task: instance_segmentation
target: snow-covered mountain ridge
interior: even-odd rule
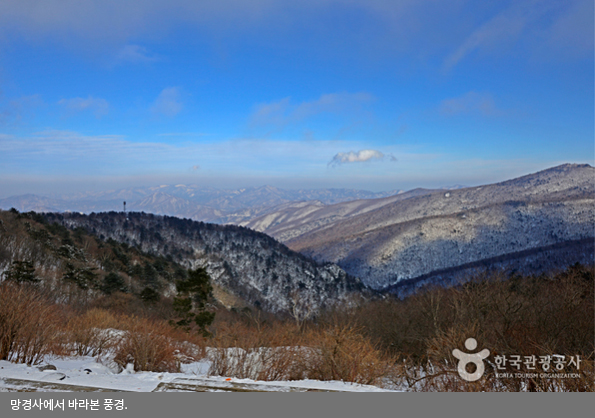
[[[57,222],[69,228],[81,227],[100,237],[136,246],[145,252],[172,257],[174,261],[189,268],[206,267],[214,283],[251,304],[273,312],[289,312],[299,315],[314,311],[346,298],[350,292],[363,289],[359,280],[348,275],[339,266],[329,263],[319,264],[308,258],[287,248],[267,235],[236,226],[210,224],[171,217],[140,213],[109,212],[89,215],[48,213],[44,216],[50,223]]]
[[[515,253],[572,242],[585,242],[587,246],[577,251],[581,253],[580,257],[565,260],[559,256],[551,256],[559,260],[556,265],[547,266],[547,259],[537,261],[527,273],[539,273],[542,268],[562,267],[569,262],[593,262],[588,243],[595,237],[595,169],[588,165],[566,164],[536,173],[496,184],[447,191],[441,190],[401,199],[397,196],[381,199],[377,208],[350,216],[343,216],[337,211],[337,219],[311,227],[306,216],[304,223],[292,222],[275,224],[273,231],[263,230],[283,240],[291,248],[318,259],[336,263],[349,273],[358,277],[368,286],[379,289],[391,286],[405,279],[413,279],[437,271]],[[333,214],[326,207],[326,219],[331,219]],[[524,267],[520,260],[517,267]],[[356,201],[348,204],[357,206]],[[341,204],[333,207],[343,208]]]

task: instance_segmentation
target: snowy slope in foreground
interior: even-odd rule
[[[182,373],[135,372],[128,369],[118,373],[96,361],[94,357],[55,357],[46,359],[44,363],[54,365],[56,370],[41,371],[35,366],[29,367],[23,364],[16,364],[6,361],[0,361],[0,392],[21,390],[34,388],[38,391],[69,391],[67,386],[57,389],[48,389],[45,383],[53,383],[65,385],[99,388],[109,391],[151,392],[156,390],[161,383],[191,382],[199,382],[205,386],[211,386],[213,391],[218,391],[216,387],[225,387],[231,384],[242,384],[257,390],[288,391],[318,390],[325,391],[360,392],[386,392],[390,391],[375,386],[363,385],[332,381],[303,380],[299,381],[256,381],[249,379],[240,379],[220,377],[209,377],[205,374],[209,368],[209,362],[205,361],[182,365]],[[74,386],[71,391],[79,391]],[[39,383],[36,387],[31,381]]]

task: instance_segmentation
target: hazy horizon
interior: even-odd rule
[[[317,183],[317,179],[310,179],[309,181],[297,180],[292,184],[286,181],[279,182],[268,178],[269,183],[258,183],[258,179],[246,182],[246,179],[210,180],[198,181],[190,178],[185,182],[172,181],[165,183],[156,178],[154,182],[149,181],[136,183],[132,180],[127,181],[119,179],[123,183],[113,183],[102,181],[96,181],[80,180],[76,187],[70,187],[61,182],[51,181],[54,188],[48,191],[48,187],[38,180],[34,186],[21,188],[15,187],[9,183],[1,188],[0,199],[31,194],[46,197],[56,197],[86,192],[96,193],[117,191],[136,188],[158,188],[162,186],[173,186],[177,185],[196,186],[203,188],[212,188],[224,190],[234,190],[272,186],[280,189],[291,190],[305,189],[309,190],[324,189],[351,189],[378,193],[383,192],[390,192],[396,190],[407,191],[418,188],[437,189],[453,187],[472,187],[505,181],[541,170],[524,172],[520,174],[491,181],[477,182],[463,182],[445,183],[437,179],[429,179],[418,183],[400,182],[405,187],[399,187],[395,182],[395,187],[380,188],[376,187],[365,187],[366,183],[361,183],[362,187],[357,187],[353,184],[333,185],[327,186]],[[375,185],[382,184],[376,181]],[[16,191],[11,194],[10,190]],[[264,182],[268,180],[260,179]]]

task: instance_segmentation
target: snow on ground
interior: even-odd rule
[[[47,383],[51,382],[59,384],[138,392],[150,392],[156,389],[159,384],[176,381],[195,382],[201,382],[209,386],[239,384],[266,390],[267,387],[275,387],[277,392],[280,387],[289,389],[293,388],[357,392],[383,392],[387,390],[374,386],[332,381],[303,380],[299,381],[256,381],[249,379],[242,379],[207,376],[210,364],[207,360],[182,365],[182,373],[135,372],[130,366],[119,373],[115,367],[111,368],[107,365],[97,362],[95,357],[47,357],[41,366],[28,366],[24,364],[16,364],[6,361],[0,361],[0,391],[15,390],[15,379]],[[42,371],[38,368],[49,364],[54,365],[56,369]],[[28,387],[23,383],[23,388]],[[16,384],[18,389],[18,380]]]

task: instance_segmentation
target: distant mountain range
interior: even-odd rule
[[[402,192],[390,197],[373,199],[362,199],[326,205],[319,201],[293,202],[277,206],[266,214],[244,221],[239,222],[236,224],[273,236],[284,243],[314,230],[322,229],[326,226],[336,224],[339,220],[344,220],[376,210],[384,206],[418,196],[422,196],[436,191],[437,190],[419,188],[406,192]]]
[[[496,184],[451,190],[427,190],[419,189],[385,198],[347,202],[326,206],[315,204],[291,205],[241,224],[277,238],[294,250],[317,259],[336,263],[348,273],[360,278],[364,284],[378,290],[393,288],[398,284],[413,280],[432,282],[456,281],[459,276],[488,268],[505,268],[529,274],[537,274],[577,262],[593,263],[595,232],[595,169],[589,165],[566,164],[536,173]]]
[[[280,205],[304,201],[315,201],[327,205],[351,200],[380,198],[399,194],[400,190],[376,193],[367,191],[348,189],[310,189],[290,190],[267,186],[230,190],[219,189],[185,184],[150,187],[139,187],[103,192],[86,192],[63,195],[43,196],[29,194],[0,199],[0,209],[14,208],[20,211],[51,212],[80,212],[85,213],[109,211],[122,211],[125,200],[127,210],[172,216],[214,223],[238,223],[264,214]]]
[[[538,274],[565,267],[576,262],[593,264],[595,256],[595,168],[587,164],[565,164],[525,176],[494,184],[472,187],[456,186],[438,189],[420,189],[376,193],[351,189],[287,190],[267,186],[233,190],[225,190],[188,185],[129,188],[115,191],[46,197],[23,195],[0,200],[0,208],[42,212],[122,212],[122,204],[125,200],[129,211],[161,214],[214,223],[233,224],[266,234],[284,243],[291,249],[321,262],[335,263],[349,275],[359,278],[364,285],[375,290],[401,293],[429,283],[453,283],[484,270],[518,271],[527,274]],[[101,233],[112,236],[108,228]]]

